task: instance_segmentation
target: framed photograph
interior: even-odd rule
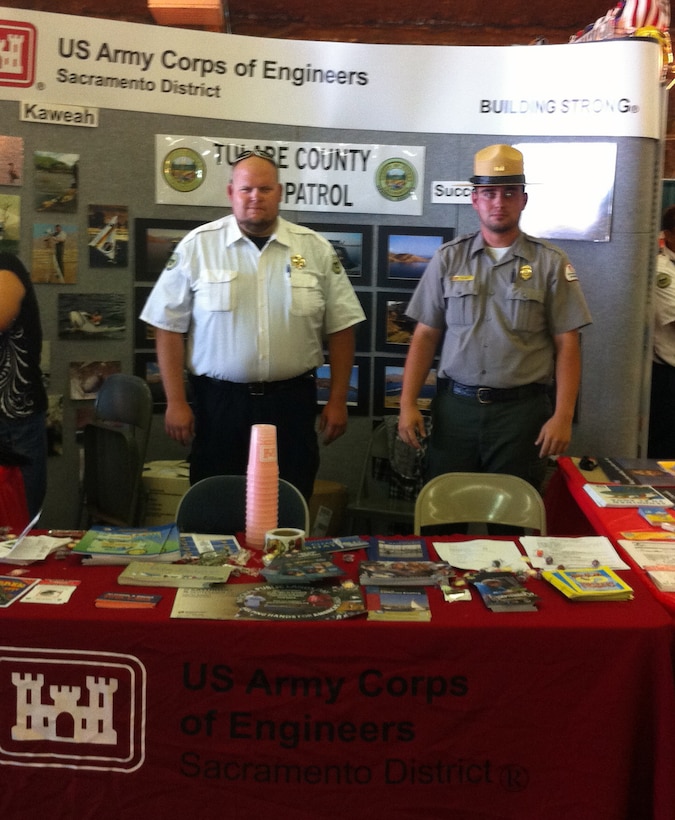
[[[370,365],[370,358],[356,356],[353,365],[350,380],[347,403],[349,413],[355,415],[368,415],[369,409]],[[330,364],[325,364],[317,369],[317,403],[322,406],[326,404],[329,396],[330,374]]]
[[[180,240],[191,230],[205,222],[198,220],[158,219],[137,218],[134,223],[135,229],[135,264],[136,280],[154,282],[164,268],[171,254]]]
[[[436,250],[443,244],[453,238],[454,230],[450,228],[422,228],[390,227],[379,227],[378,236],[378,281],[381,286],[400,287],[408,285],[414,287],[419,280]]]
[[[100,341],[104,339],[118,340],[126,337],[126,295],[119,293],[80,293],[62,292],[57,295],[58,335],[60,339]]]
[[[152,289],[150,286],[136,286],[134,289],[134,306],[135,326],[134,347],[141,350],[146,349],[154,349],[155,345],[155,335],[154,328],[144,322],[140,318],[140,314]]]
[[[406,353],[416,325],[416,321],[408,317],[405,312],[411,297],[411,291],[387,292],[380,291],[377,295],[376,330],[376,350],[383,352],[389,351],[393,352]]]
[[[355,348],[357,352],[370,353],[372,350],[372,329],[374,310],[373,312],[374,294],[370,291],[355,290],[356,295],[363,309],[367,319],[355,326]]]
[[[371,280],[372,254],[372,226],[364,225],[345,225],[322,223],[301,223],[325,237],[333,246],[341,263],[350,279],[357,285],[369,285]]]
[[[373,414],[377,416],[389,414],[397,414],[400,410],[400,404],[405,358],[377,358],[374,362],[375,371],[374,376],[374,401]],[[417,402],[420,412],[427,413],[430,409],[431,402],[436,392],[436,369],[430,370]]]
[[[150,388],[153,399],[153,412],[163,412],[166,408],[166,398],[163,387],[156,355],[154,352],[140,353],[135,353],[134,370],[135,374],[146,381]]]

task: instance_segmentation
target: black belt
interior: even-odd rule
[[[242,383],[219,379],[207,376],[197,376],[193,378],[208,380],[210,382],[224,385],[247,392],[250,396],[264,396],[282,390],[289,389],[309,381],[313,381],[315,376],[314,371],[309,371],[298,376],[287,379],[267,382],[258,382]]]
[[[437,389],[439,393],[450,391],[457,396],[476,400],[481,404],[488,404],[528,398],[542,394],[548,389],[546,385],[539,383],[533,383],[513,388],[497,388],[467,385],[457,382],[451,379],[437,378]]]

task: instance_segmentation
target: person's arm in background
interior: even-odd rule
[[[155,328],[157,358],[167,402],[167,409],[165,415],[165,430],[168,436],[184,445],[189,445],[194,437],[194,417],[193,412],[187,400],[184,378],[185,360],[185,345],[182,333],[174,332]]]
[[[13,272],[3,268],[0,272],[0,332],[5,332],[9,330],[12,324],[18,315],[21,308],[21,304],[26,292],[25,288],[18,277]]]
[[[323,435],[323,442],[327,445],[341,436],[345,433],[348,419],[347,400],[351,372],[354,362],[355,340],[353,327],[349,327],[329,335],[327,339],[331,377],[330,381],[329,398],[323,409],[319,424],[319,430]]]

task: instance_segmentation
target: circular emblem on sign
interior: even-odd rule
[[[400,201],[409,197],[416,187],[417,177],[415,169],[407,160],[396,158],[391,158],[382,163],[378,168],[376,174],[376,185],[379,192],[384,198],[393,201]]]
[[[204,161],[200,154],[191,148],[177,148],[168,153],[163,162],[163,176],[170,187],[179,192],[190,192],[196,190],[203,183],[206,173]]]

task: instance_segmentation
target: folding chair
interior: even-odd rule
[[[437,476],[425,484],[418,495],[415,506],[414,533],[420,535],[423,527],[463,522],[472,523],[490,523],[514,526],[537,531],[542,535],[546,535],[546,514],[542,497],[536,489],[522,478],[508,474],[453,472]]]

